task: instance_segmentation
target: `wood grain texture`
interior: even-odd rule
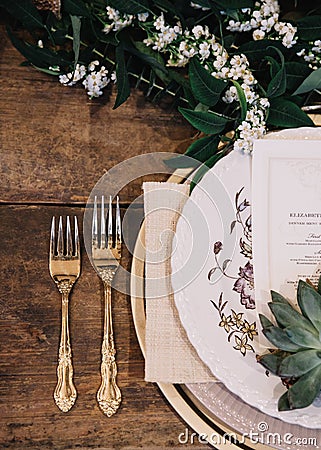
[[[113,97],[90,101],[83,90],[63,87],[56,80],[27,67],[20,67],[23,58],[12,46],[5,33],[4,26],[0,24],[0,177],[0,385],[0,448],[28,450],[47,449],[103,449],[204,448],[204,445],[179,444],[178,435],[186,430],[186,424],[170,406],[156,385],[144,382],[144,362],[136,337],[131,315],[130,300],[125,294],[113,292],[114,327],[119,375],[118,381],[124,397],[119,412],[109,419],[101,413],[96,401],[96,393],[100,383],[100,352],[103,324],[102,286],[88,259],[82,242],[82,274],[73,290],[70,303],[70,328],[74,367],[74,381],[79,394],[75,406],[66,414],[59,411],[53,400],[60,329],[60,296],[48,272],[48,245],[51,215],[77,215],[82,228],[83,205],[97,180],[112,167],[127,158],[153,151],[183,152],[190,140],[193,131],[177,114],[165,112],[146,102],[141,93],[135,91],[129,101],[116,111],[112,111]],[[141,179],[136,179],[122,191],[122,203],[128,206],[141,192]],[[130,271],[131,254],[125,249],[122,264]],[[134,238],[128,236],[127,241],[130,249]]]
[[[99,178],[111,168],[125,159],[141,154],[155,152],[183,152],[191,141],[192,130],[177,112],[168,113],[146,101],[142,93],[135,90],[128,101],[116,110],[112,110],[115,97],[115,88],[108,96],[108,88],[102,98],[89,100],[83,87],[66,87],[60,84],[56,78],[41,73],[30,67],[19,67],[24,58],[14,49],[5,33],[4,26],[0,26],[0,96],[1,100],[0,117],[1,174],[0,201],[31,202],[84,202]],[[131,200],[141,193],[141,180],[125,189],[122,197]]]
[[[53,400],[53,392],[56,382],[56,369],[60,327],[60,296],[48,273],[48,241],[51,216],[63,214],[77,215],[81,226],[83,211],[78,208],[47,206],[18,206],[2,205],[0,209],[1,220],[0,225],[1,244],[0,249],[1,270],[0,275],[1,292],[0,297],[0,448],[25,449],[51,448],[58,449],[83,448],[163,448],[182,448],[178,441],[178,435],[185,431],[186,425],[168,405],[156,385],[144,382],[144,363],[136,337],[132,321],[129,298],[124,294],[113,291],[113,305],[114,327],[119,375],[118,380],[124,398],[118,413],[110,418],[105,417],[98,407],[95,397],[100,381],[99,369],[103,319],[102,288],[82,246],[82,273],[73,290],[70,303],[70,328],[74,366],[74,380],[78,395],[75,406],[66,414],[59,411]],[[130,256],[125,248],[122,264],[126,269],[130,267]]]

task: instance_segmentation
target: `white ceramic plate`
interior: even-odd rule
[[[230,391],[238,395],[241,399],[269,415],[290,423],[310,428],[321,428],[321,409],[314,405],[304,409],[286,412],[277,412],[277,400],[285,389],[277,377],[265,375],[265,371],[256,361],[256,354],[263,353],[256,340],[256,315],[254,307],[253,272],[251,253],[251,185],[251,158],[236,152],[232,152],[207,173],[201,182],[193,191],[183,210],[182,216],[177,225],[176,236],[172,258],[172,281],[176,305],[189,338],[203,361],[207,364],[214,375],[225,384]],[[295,130],[287,130],[273,134],[273,138],[288,139],[321,139],[321,129],[302,128]]]

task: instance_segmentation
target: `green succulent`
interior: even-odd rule
[[[268,353],[257,357],[258,362],[264,366],[270,373],[279,376],[288,389],[278,400],[278,411],[284,411],[304,408],[312,404],[316,397],[320,394],[321,386],[321,276],[316,290],[311,283],[300,280],[297,289],[297,301],[300,312],[291,305],[287,299],[277,292],[271,291],[272,302],[268,304],[277,324],[272,323],[266,316],[260,314],[260,319],[264,335],[276,348]]]

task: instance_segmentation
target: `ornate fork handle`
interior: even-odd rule
[[[97,394],[98,403],[103,413],[110,417],[115,414],[121,403],[121,392],[116,382],[117,371],[117,367],[115,358],[116,352],[113,335],[112,315],[111,306],[111,282],[115,273],[116,268],[114,269],[105,269],[100,272],[104,287],[105,314],[104,315],[104,333],[102,345],[101,378],[101,384]]]
[[[58,381],[54,393],[54,399],[57,405],[63,412],[67,412],[71,409],[75,402],[77,397],[77,393],[73,381],[73,374],[72,357],[69,333],[68,312],[69,294],[73,286],[74,282],[69,280],[63,280],[57,283],[58,289],[62,296],[62,312],[61,335],[59,350],[59,354],[57,370],[57,375]]]

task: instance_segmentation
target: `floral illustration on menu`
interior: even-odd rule
[[[224,276],[233,280],[233,285],[232,290],[240,295],[240,304],[246,309],[255,309],[254,286],[254,281],[252,257],[252,228],[250,208],[250,202],[245,198],[240,198],[244,188],[243,186],[235,195],[235,217],[230,226],[230,233],[235,232],[236,227],[241,227],[241,237],[239,243],[239,253],[245,258],[244,265],[240,266],[237,274],[230,274],[228,270],[231,259],[225,259],[221,264],[219,260],[219,255],[223,248],[223,244],[220,240],[214,243],[213,251],[215,260],[215,266],[208,272],[208,280],[211,281],[214,273],[218,271]],[[234,349],[241,352],[244,357],[248,351],[254,351],[251,341],[257,335],[256,322],[250,323],[244,318],[244,312],[237,313],[232,308],[227,316],[224,310],[228,306],[228,301],[223,301],[223,292],[221,292],[217,303],[213,299],[211,302],[219,314],[220,318],[219,326],[223,328],[228,335],[228,341],[234,340]]]

